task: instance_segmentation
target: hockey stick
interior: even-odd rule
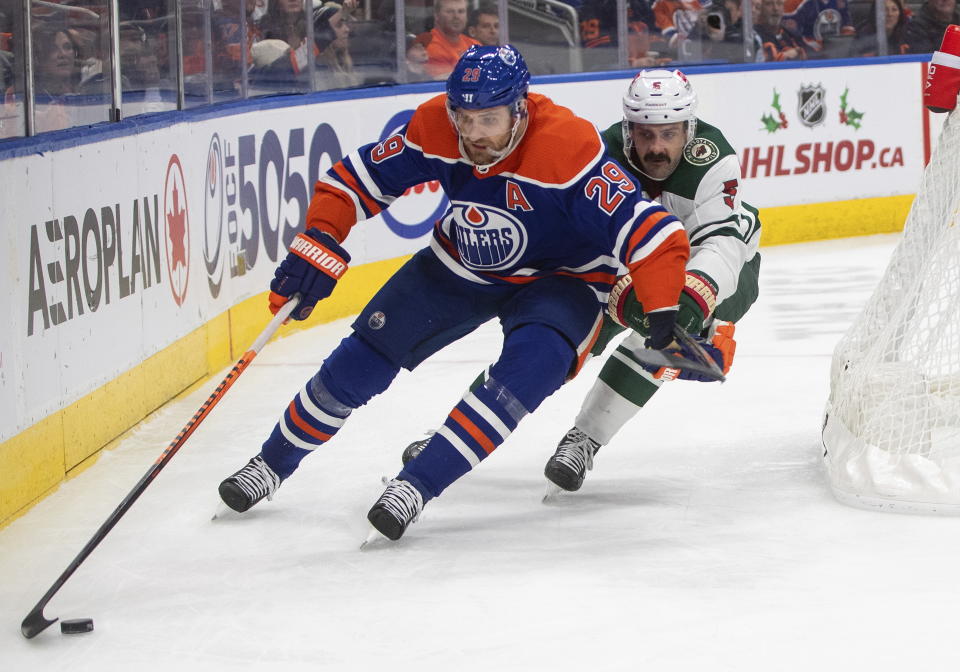
[[[725,383],[725,376],[721,368],[715,361],[692,336],[679,326],[675,325],[674,330],[675,337],[678,342],[686,348],[693,352],[706,367],[714,379]]]
[[[58,620],[44,618],[43,611],[46,605],[82,563],[99,544],[172,458],[221,399],[278,329],[287,319],[299,302],[300,296],[295,294],[287,303],[283,305],[272,320],[175,438],[106,520],[22,622],[21,633],[30,640]]]
[[[720,382],[725,381],[725,376],[720,368],[703,348],[684,330],[678,326],[674,326],[674,339],[688,351],[694,354],[697,359],[693,359],[677,354],[667,354],[663,350],[647,349],[632,350],[633,356],[643,364],[659,368],[664,367],[696,372]]]

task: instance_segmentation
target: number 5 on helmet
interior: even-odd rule
[[[331,294],[337,281],[347,270],[350,257],[333,236],[318,229],[309,229],[294,238],[286,258],[280,264],[270,285],[269,308],[274,315],[296,293],[303,295],[300,303],[291,316],[295,320],[304,320],[311,314],[317,302]]]

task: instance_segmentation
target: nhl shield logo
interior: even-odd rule
[[[801,123],[809,127],[813,127],[824,122],[826,118],[825,89],[819,84],[815,86],[802,86],[798,95],[798,115]]]

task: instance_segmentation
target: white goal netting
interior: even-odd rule
[[[936,150],[925,171],[899,243],[882,278],[866,306],[834,350],[831,372],[831,389],[823,430],[824,455],[834,496],[848,504],[882,510],[960,514],[960,220],[960,111],[951,113],[941,133]]]

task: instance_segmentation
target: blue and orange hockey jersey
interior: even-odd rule
[[[530,282],[555,273],[582,278],[604,305],[611,286],[624,266],[630,271],[639,300],[651,310],[675,306],[684,283],[684,269],[690,250],[682,223],[657,204],[644,199],[638,186],[620,165],[606,154],[601,138],[593,125],[538,93],[528,95],[529,125],[521,141],[508,156],[483,173],[461,156],[457,134],[448,117],[443,94],[419,105],[407,127],[384,141],[363,146],[333,166],[318,182],[307,215],[307,226],[323,229],[342,242],[355,222],[376,215],[412,186],[438,179],[452,205],[435,225],[430,248],[452,273],[481,285]]]

